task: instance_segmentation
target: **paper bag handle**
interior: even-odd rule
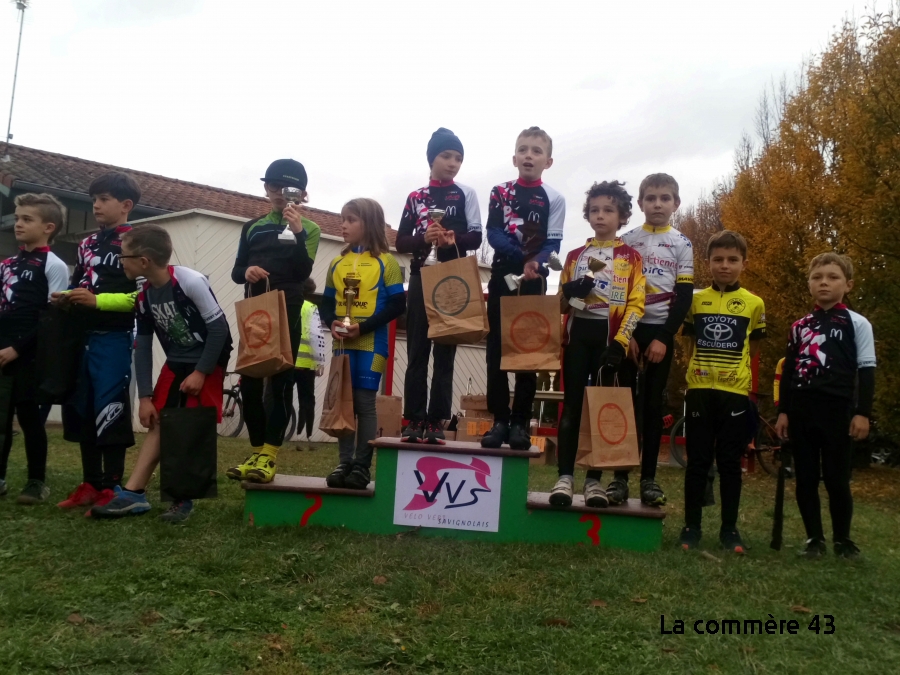
[[[539,275],[542,281],[542,291],[543,291],[542,295],[545,295],[547,290],[547,280],[543,275]],[[517,296],[521,296],[521,282],[517,288]]]
[[[252,294],[252,286],[254,285],[249,282],[248,281],[247,286],[248,297],[254,297]],[[266,293],[271,292],[269,276],[265,277],[266,287]]]

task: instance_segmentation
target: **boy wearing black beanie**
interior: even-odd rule
[[[464,152],[460,139],[450,130],[439,127],[428,142],[426,156],[431,170],[429,184],[410,193],[400,220],[396,242],[397,252],[411,254],[410,277],[407,298],[407,339],[408,363],[404,387],[404,416],[410,421],[402,437],[409,442],[443,443],[444,436],[441,421],[450,418],[456,345],[434,344],[434,364],[429,405],[427,385],[428,364],[432,349],[432,342],[428,337],[428,322],[425,308],[420,268],[429,263],[429,254],[435,246],[437,262],[449,261],[479,248],[482,241],[482,225],[477,197],[472,189],[453,182],[463,162]],[[429,209],[442,209],[445,214],[439,225],[429,220]]]

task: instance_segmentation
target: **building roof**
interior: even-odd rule
[[[268,200],[262,197],[195,183],[13,144],[8,145],[9,162],[0,162],[0,183],[12,189],[23,186],[16,183],[28,183],[86,195],[90,183],[98,176],[111,171],[120,171],[133,177],[141,186],[142,194],[140,205],[164,212],[177,212],[200,209],[251,219],[264,214],[269,210]],[[341,237],[340,214],[303,206],[304,216],[317,223],[323,233]],[[387,235],[390,243],[394,243],[396,231],[388,227]]]

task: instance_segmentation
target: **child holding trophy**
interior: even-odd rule
[[[426,153],[430,169],[430,184],[409,194],[400,222],[396,242],[397,252],[412,254],[408,294],[407,329],[408,364],[404,386],[404,416],[410,421],[402,436],[404,441],[438,443],[444,440],[442,421],[450,418],[456,345],[433,343],[434,363],[429,404],[427,382],[428,363],[432,350],[432,342],[428,337],[428,326],[420,269],[424,265],[452,260],[480,247],[482,240],[482,225],[477,198],[472,188],[453,182],[463,162],[463,147],[459,138],[448,129],[440,128],[432,134]]]
[[[349,355],[353,394],[353,405],[356,418],[356,433],[339,438],[340,463],[326,480],[329,487],[365,489],[370,481],[372,449],[367,443],[376,437],[377,425],[375,401],[388,354],[388,324],[404,312],[406,303],[401,270],[396,260],[390,253],[385,231],[386,225],[383,209],[375,200],[358,198],[347,202],[341,210],[343,239],[347,243],[340,255],[329,264],[320,312],[324,324],[331,328],[334,352]]]
[[[633,331],[644,313],[645,283],[641,256],[616,236],[617,230],[627,224],[632,212],[632,199],[618,180],[593,184],[587,192],[583,215],[595,233],[585,245],[568,253],[560,279],[559,292],[562,312],[567,314],[566,323],[563,380],[565,384],[564,402],[558,437],[558,466],[559,478],[550,495],[550,503],[559,506],[571,506],[574,490],[574,470],[579,438],[584,393],[589,377],[595,387],[602,380],[603,385],[611,385],[627,352]],[[588,470],[583,489],[585,504],[591,507],[606,507],[609,499],[600,482],[602,471]]]

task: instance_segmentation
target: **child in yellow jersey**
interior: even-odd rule
[[[686,430],[688,463],[685,474],[685,525],[678,541],[684,550],[697,548],[701,535],[701,523],[708,473],[714,460],[720,473],[721,522],[719,541],[724,549],[743,555],[744,545],[736,527],[742,484],[741,457],[752,434],[753,414],[749,400],[751,385],[751,359],[759,350],[759,342],[766,334],[764,302],[740,286],[739,278],[747,263],[747,243],[740,234],[726,230],[714,235],[707,244],[707,257],[713,281],[712,286],[695,293],[684,323],[683,334],[692,338],[689,346],[690,360],[687,371]]]
[[[559,432],[558,468],[559,478],[550,495],[549,503],[559,506],[571,506],[574,490],[574,471],[585,386],[590,378],[595,387],[601,379],[597,374],[602,371],[602,384],[611,384],[626,354],[634,329],[644,314],[645,282],[640,254],[616,237],[617,230],[626,224],[631,214],[631,197],[618,181],[595,183],[587,192],[584,215],[595,235],[583,246],[568,253],[560,280],[561,311],[567,315],[563,366],[564,402]],[[584,499],[587,506],[606,507],[609,499],[601,484],[602,471],[589,469],[584,484]]]
[[[339,438],[340,463],[326,479],[328,486],[365,489],[369,482],[372,450],[368,444],[376,435],[377,423],[375,401],[388,356],[388,324],[405,312],[406,303],[401,270],[395,258],[390,254],[385,232],[386,224],[382,207],[374,199],[358,198],[350,201],[342,207],[342,235],[346,244],[341,254],[329,264],[320,312],[324,324],[331,329],[334,352],[349,355],[353,392],[353,402],[357,425],[356,434]],[[350,311],[351,325],[344,327],[343,317],[347,316],[347,280],[358,280]]]

